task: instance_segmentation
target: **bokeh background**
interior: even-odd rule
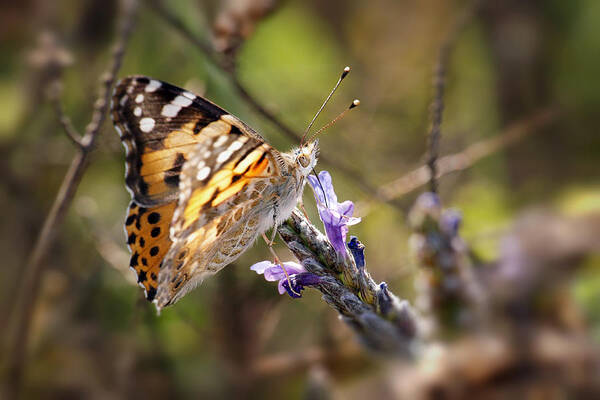
[[[395,398],[390,360],[372,357],[313,289],[297,301],[278,294],[275,286],[248,269],[253,263],[270,257],[261,241],[234,263],[158,317],[153,306],[145,301],[130,269],[122,226],[129,198],[124,186],[124,151],[109,119],[102,126],[87,169],[50,252],[43,259],[44,269],[29,334],[21,394],[24,398],[227,397],[284,398],[361,398],[369,394]],[[430,120],[428,109],[434,95],[432,77],[440,49],[469,3],[457,0],[297,1],[180,1],[163,3],[195,35],[236,65],[234,75],[253,97],[295,131],[302,132],[346,65],[353,70],[315,125],[328,123],[356,97],[362,104],[320,138],[324,159],[318,169],[330,170],[340,200],[354,200],[362,223],[350,229],[366,245],[367,265],[375,281],[386,281],[397,295],[413,302],[418,268],[409,248],[408,209],[426,186],[389,192],[387,185],[424,164]],[[462,237],[484,263],[498,259],[501,239],[522,216],[538,210],[572,218],[600,213],[600,79],[600,3],[594,0],[484,2],[459,33],[449,55],[440,154],[456,154],[471,146],[506,134],[508,127],[525,127],[521,138],[460,170],[441,177],[439,192],[444,206],[459,208],[463,215]],[[62,82],[61,103],[80,133],[89,122],[103,72],[108,66],[123,5],[115,0],[28,0],[1,5],[0,128],[0,191],[1,317],[3,336],[2,359],[8,361],[11,327],[28,257],[76,149],[63,131],[47,96],[49,83],[57,78]],[[181,86],[206,97],[243,119],[282,151],[297,144],[250,106],[232,83],[231,76],[169,24],[154,2],[142,1],[119,75],[144,74]],[[582,258],[561,288],[569,302],[569,317],[592,342],[600,340],[600,259],[597,254]],[[306,189],[304,202],[313,222],[320,226],[311,191]],[[10,386],[10,364],[3,361],[3,387]],[[279,245],[280,258],[291,259],[290,253]],[[528,124],[542,115],[545,121],[532,127]]]

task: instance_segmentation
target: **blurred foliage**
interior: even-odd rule
[[[270,256],[262,242],[158,318],[152,305],[145,302],[130,270],[122,226],[129,197],[123,186],[123,150],[111,124],[107,121],[66,223],[50,255],[32,330],[26,396],[30,398],[163,396],[297,398],[305,394],[307,371],[326,365],[335,396],[346,399],[365,392],[377,370],[357,352],[353,335],[310,289],[299,302],[281,296],[247,267]],[[463,236],[478,256],[491,261],[498,255],[499,238],[525,209],[544,207],[572,214],[600,211],[600,136],[598,130],[600,47],[600,3],[594,0],[540,1],[486,8],[460,35],[448,71],[441,153],[457,152],[474,142],[497,135],[512,121],[530,116],[538,108],[557,103],[563,112],[556,123],[462,172],[442,178],[440,198],[464,214]],[[285,1],[259,23],[237,54],[238,77],[250,92],[284,121],[301,133],[346,64],[354,69],[316,124],[326,123],[358,96],[363,104],[322,136],[320,149],[327,158],[353,167],[375,187],[397,178],[422,163],[428,122],[427,108],[433,94],[431,76],[439,46],[465,2],[432,0],[414,2],[382,0],[369,3],[338,1]],[[2,5],[0,36],[0,164],[3,170],[0,191],[3,220],[0,230],[2,312],[8,314],[20,272],[74,152],[47,100],[43,71],[30,60],[43,31],[51,31],[74,60],[64,71],[63,105],[80,131],[87,123],[108,58],[119,9],[118,1],[27,1]],[[143,6],[119,76],[145,74],[187,88],[210,99],[248,122],[280,150],[295,145],[239,98],[226,75],[147,6]],[[377,281],[385,280],[398,295],[413,300],[415,265],[408,252],[405,214],[416,195],[410,194],[390,204],[377,204],[352,231],[367,247],[369,271]],[[600,338],[600,258],[594,257],[577,276],[571,288],[596,338]],[[222,7],[218,0],[165,2],[199,37],[209,38],[214,14]],[[277,354],[306,354],[318,348],[333,355],[295,366],[271,367],[264,375],[250,376],[254,364]],[[357,202],[371,198],[349,176],[326,164],[318,168],[331,170],[339,197]],[[318,221],[311,192],[306,190],[305,203],[312,221]],[[284,260],[290,254],[280,246],[276,250]],[[354,363],[343,357],[350,350]]]

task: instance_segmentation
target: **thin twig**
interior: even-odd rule
[[[517,142],[527,136],[539,131],[556,120],[560,114],[556,107],[550,106],[512,124],[507,128],[493,137],[475,143],[460,152],[444,156],[438,160],[436,180],[450,173],[469,168],[482,159],[495,153]],[[423,165],[382,186],[378,190],[378,197],[387,202],[407,194],[428,183],[430,176],[430,170],[427,165]],[[363,217],[370,207],[368,203],[363,203],[357,206],[360,212]]]
[[[56,114],[67,136],[77,148],[83,148],[82,141],[82,137],[73,125],[70,118],[65,113],[60,99],[61,89],[61,83],[58,81],[54,81],[56,82],[51,83],[49,98],[54,108]]]
[[[444,106],[444,101],[445,83],[449,57],[455,46],[459,35],[467,24],[472,18],[478,8],[480,1],[474,0],[460,16],[456,21],[449,33],[445,38],[440,48],[436,65],[434,71],[434,97],[430,106],[430,127],[428,135],[428,149],[427,166],[429,170],[429,184],[431,192],[437,193],[437,181],[438,169],[437,160],[439,156],[439,146]]]
[[[11,396],[17,397],[21,387],[25,367],[26,349],[28,341],[30,324],[39,291],[40,284],[47,265],[44,260],[53,243],[59,228],[62,224],[66,213],[73,199],[86,168],[89,154],[94,147],[99,132],[109,110],[111,90],[121,65],[127,43],[133,28],[137,7],[137,0],[124,0],[123,5],[123,19],[116,42],[110,66],[107,73],[102,77],[102,86],[99,97],[95,103],[91,120],[86,129],[77,152],[64,178],[51,210],[48,214],[23,272],[24,277],[22,286],[19,292],[20,298],[17,302],[18,310],[14,327],[14,334],[11,338],[8,361],[9,365]],[[72,131],[66,134],[71,136]]]
[[[251,94],[248,91],[239,79],[236,73],[234,64],[215,50],[206,42],[197,36],[184,24],[182,20],[165,6],[161,0],[146,0],[157,15],[170,25],[181,35],[195,46],[215,65],[225,72],[228,76],[233,86],[244,101],[265,118],[272,123],[294,142],[300,142],[302,135],[291,128],[277,117],[265,107]],[[321,154],[320,161],[335,168],[340,172],[351,178],[354,183],[362,190],[366,193],[376,197],[377,193],[376,188],[364,179],[358,171],[353,168],[326,157]]]

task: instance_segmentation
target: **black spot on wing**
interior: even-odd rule
[[[130,260],[130,266],[133,267],[137,266],[138,265],[138,261],[139,255],[136,251],[132,256]]]
[[[128,237],[127,244],[129,244],[130,245],[135,243],[137,237],[135,233],[131,233]]]
[[[147,275],[146,271],[142,270],[140,270],[140,272],[138,274],[138,283],[142,283],[147,280]]]
[[[149,223],[151,224],[155,224],[159,222],[161,217],[161,215],[157,212],[153,212],[149,214],[147,218]]]
[[[153,301],[156,295],[157,290],[156,289],[155,287],[150,287],[148,291],[147,292],[147,300],[149,301]]]
[[[135,222],[137,217],[137,214],[132,214],[128,216],[125,223],[127,227],[128,226],[129,226]]]

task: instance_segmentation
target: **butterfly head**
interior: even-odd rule
[[[307,176],[314,168],[317,162],[319,151],[318,143],[318,139],[316,139],[303,144],[293,152],[295,164],[296,166],[303,176]]]

